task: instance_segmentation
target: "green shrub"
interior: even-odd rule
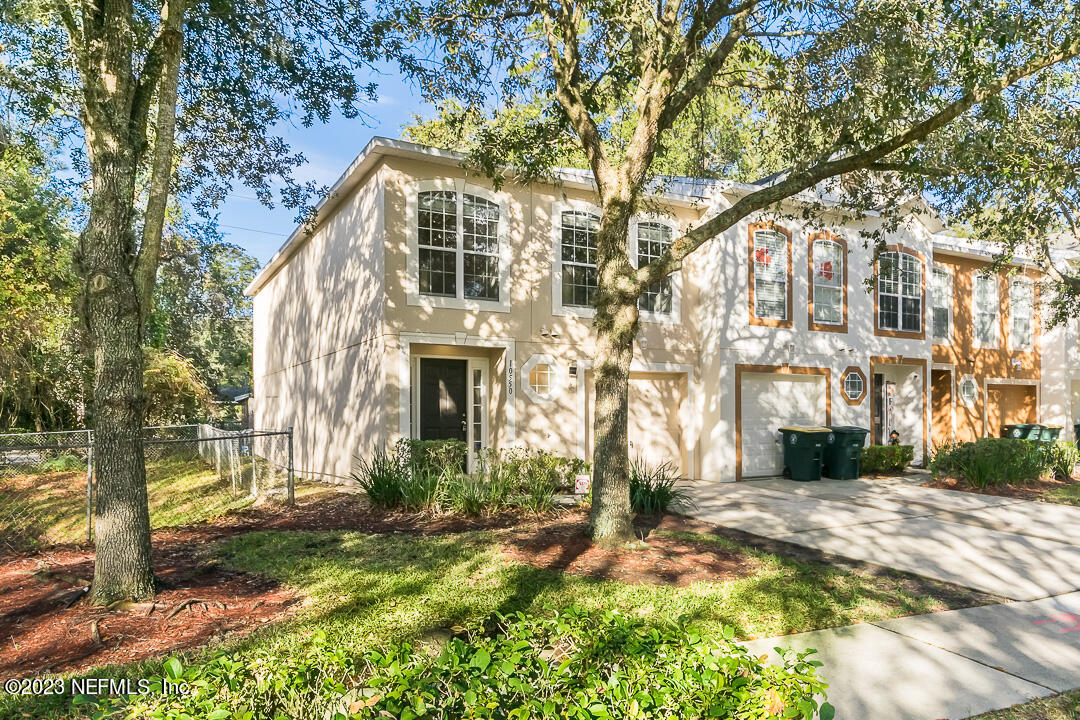
[[[950,443],[936,449],[931,459],[929,466],[934,477],[950,476],[958,478],[979,489],[994,486],[1019,484],[1035,480],[1047,474],[1065,478],[1071,477],[1074,466],[1080,457],[1072,444],[1064,442],[1045,443],[1020,439],[1002,438],[982,438],[972,442]]]
[[[190,694],[167,696],[149,694],[135,697],[124,715],[175,720],[186,717],[232,718],[245,711],[253,719],[284,717],[305,720],[327,717],[356,719],[387,718],[728,718],[739,720],[773,718],[832,719],[834,710],[824,699],[826,685],[816,672],[821,663],[808,658],[815,651],[784,651],[778,664],[767,665],[732,640],[734,629],[726,627],[723,640],[705,640],[682,620],[658,628],[616,613],[590,614],[572,609],[548,618],[495,615],[490,632],[478,626],[454,636],[434,655],[403,642],[351,658],[319,632],[303,651],[282,658],[260,651],[234,656],[222,652],[205,664],[183,670],[175,659],[165,662],[165,678],[187,682]],[[122,699],[105,698],[105,709],[121,706]]]
[[[447,470],[455,472],[464,472],[467,453],[467,446],[465,442],[458,440],[426,440],[408,439],[399,441],[398,446],[399,450],[406,453],[410,464],[422,472],[440,474]]]
[[[860,474],[895,472],[902,472],[912,461],[914,457],[914,448],[910,445],[870,445],[862,448],[860,463]]]
[[[654,515],[664,513],[670,508],[692,506],[692,501],[685,489],[675,485],[683,479],[675,472],[675,465],[671,461],[662,463],[654,468],[650,468],[642,458],[631,462],[630,479],[630,496],[632,511],[647,515]]]
[[[62,455],[42,461],[38,466],[39,472],[65,472],[86,469],[86,461],[73,454]]]
[[[379,448],[374,448],[370,461],[360,457],[356,457],[351,476],[366,495],[373,506],[386,509],[400,506],[403,502],[404,487],[408,481],[411,471],[406,458],[395,449],[389,452]]]

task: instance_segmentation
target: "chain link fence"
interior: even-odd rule
[[[203,521],[246,505],[259,498],[276,498],[291,504],[295,500],[292,430],[223,430],[207,424],[144,428],[144,451],[151,524],[153,528],[181,525]],[[0,434],[0,551],[25,549],[43,544],[92,541],[95,494],[93,471],[94,435],[90,429],[57,432]]]

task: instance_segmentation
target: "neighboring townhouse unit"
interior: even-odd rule
[[[295,426],[298,470],[330,479],[347,479],[355,456],[403,437],[460,438],[474,453],[482,448],[520,446],[590,457],[594,402],[590,297],[595,287],[595,244],[600,212],[588,173],[563,170],[555,184],[493,186],[486,178],[462,170],[460,155],[378,137],[356,158],[320,206],[314,232],[298,229],[246,290],[254,299],[254,422],[258,427]],[[950,439],[997,435],[1000,424],[1019,420],[1069,423],[1071,374],[1066,332],[1042,332],[1034,271],[1024,267],[987,278],[979,272],[991,256],[975,242],[941,237],[926,216],[913,213],[886,237],[875,292],[865,291],[873,254],[860,233],[881,228],[881,218],[852,219],[835,210],[815,227],[756,216],[729,229],[688,258],[683,269],[645,294],[630,386],[630,452],[654,463],[670,459],[688,477],[730,480],[777,474],[782,469],[777,427],[792,424],[851,424],[871,427],[873,442],[886,442],[892,429],[923,458],[927,448]],[[695,179],[669,179],[632,224],[629,252],[640,263],[658,255],[679,233],[759,186]]]

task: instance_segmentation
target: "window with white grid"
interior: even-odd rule
[[[637,225],[637,263],[639,268],[657,259],[670,246],[672,239],[672,228],[666,224],[651,222],[642,222]],[[673,283],[670,275],[646,289],[639,301],[640,309],[648,312],[670,314],[673,309]]]
[[[783,234],[771,229],[759,229],[754,232],[753,256],[754,278],[754,312],[756,318],[785,320],[788,318],[787,297],[787,237]]]
[[[842,246],[836,242],[824,239],[814,241],[812,248],[814,273],[813,278],[813,317],[816,324],[843,324],[843,270],[844,256]]]
[[[456,192],[441,190],[421,192],[418,199],[418,238],[419,286],[421,294],[457,297],[457,265],[458,245],[457,222],[458,206]]]
[[[917,332],[921,331],[922,311],[922,265],[917,257],[908,253],[898,252],[885,252],[879,256],[878,296],[878,327],[882,329],[909,332]]]
[[[499,300],[499,206],[495,203],[480,197],[465,193],[463,197],[462,211],[463,227],[463,269],[464,297],[491,300]]]
[[[988,276],[976,272],[973,281],[974,329],[976,346],[989,348],[998,346],[998,334],[1000,305],[998,290],[998,278],[992,275]]]
[[[566,211],[561,214],[561,233],[560,250],[562,285],[562,304],[566,306],[591,307],[593,294],[596,288],[597,272],[597,236],[600,220],[595,214],[579,211]]]
[[[850,372],[844,377],[843,386],[844,392],[848,399],[852,401],[857,401],[862,396],[865,386],[863,378],[859,373],[854,372]]]
[[[932,281],[931,285],[933,309],[932,318],[933,340],[946,343],[950,341],[951,335],[952,306],[953,300],[953,275],[942,267],[934,267],[932,273]]]
[[[1028,348],[1033,345],[1034,337],[1034,287],[1031,280],[1023,278],[1014,278],[1010,285],[1010,345],[1015,348]]]

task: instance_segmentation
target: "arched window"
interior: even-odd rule
[[[788,253],[789,238],[784,234],[769,227],[753,230],[752,262],[754,299],[753,308],[755,318],[770,320],[787,320],[789,316],[788,299],[789,268]]]
[[[562,283],[562,306],[591,307],[592,299],[596,287],[597,273],[597,237],[600,221],[599,217],[590,213],[579,211],[566,211],[561,214],[561,229],[560,252]]]
[[[879,260],[878,291],[878,325],[879,329],[919,333],[922,328],[922,265],[918,257],[909,253],[893,251],[880,254]]]
[[[816,239],[812,245],[813,263],[813,323],[840,325],[844,323],[844,252],[840,243],[827,239]]]

